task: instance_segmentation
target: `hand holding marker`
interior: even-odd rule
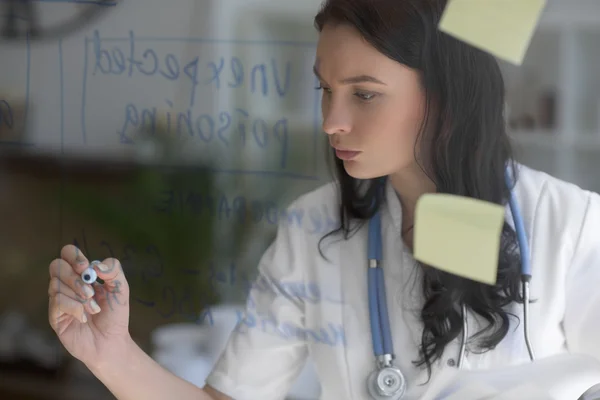
[[[89,262],[85,255],[74,245],[66,245],[61,250],[60,257],[52,261],[49,266],[50,279],[48,291],[49,295],[49,320],[50,324],[69,353],[89,367],[102,363],[102,359],[110,358],[121,352],[131,340],[129,332],[129,286],[120,263],[118,259],[112,258]]]

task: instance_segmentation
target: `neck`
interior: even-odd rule
[[[417,201],[424,193],[434,193],[436,189],[434,184],[416,164],[415,165],[390,175],[390,182],[398,195],[402,206],[402,232],[410,233],[412,238],[412,227],[414,223],[414,212]]]

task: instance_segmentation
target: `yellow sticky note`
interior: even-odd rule
[[[439,24],[440,30],[454,37],[495,56],[518,65],[522,63],[524,57],[543,9],[546,4],[547,0],[449,0]]]
[[[467,197],[445,194],[425,194],[419,198],[415,211],[414,236],[413,245],[415,259],[444,271],[473,280],[489,284],[496,284],[501,233],[504,221],[504,207],[499,205]]]

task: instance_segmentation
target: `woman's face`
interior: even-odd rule
[[[418,73],[380,53],[362,38],[358,31],[347,25],[325,25],[320,35],[315,66],[315,72],[323,89],[322,102],[323,129],[329,136],[329,144],[336,149],[336,156],[344,160],[344,168],[351,177],[365,179],[395,174],[413,166],[415,162],[414,151],[416,139],[423,119],[425,94],[420,84]]]

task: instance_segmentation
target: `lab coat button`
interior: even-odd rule
[[[447,360],[447,365],[451,367],[454,367],[456,364],[455,360],[452,358],[451,358]]]

